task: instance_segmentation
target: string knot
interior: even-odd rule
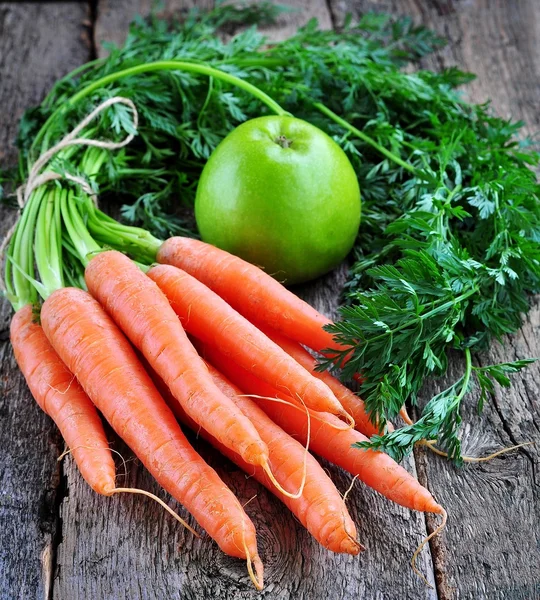
[[[87,180],[81,177],[67,173],[61,174],[50,170],[44,172],[40,172],[60,150],[70,146],[90,146],[110,150],[122,148],[131,142],[135,136],[134,132],[129,134],[122,140],[118,142],[106,140],[97,140],[81,137],[77,137],[85,127],[106,109],[115,104],[125,104],[131,109],[133,130],[137,131],[139,118],[137,109],[133,101],[126,97],[116,96],[104,101],[91,111],[72,131],[67,134],[57,143],[46,151],[35,161],[30,170],[27,180],[16,191],[17,202],[19,209],[19,215],[4,237],[0,246],[0,263],[2,262],[5,250],[12,236],[15,232],[23,210],[34,190],[50,181],[64,179],[77,184],[92,200],[97,207],[98,203],[97,195]],[[4,293],[6,289],[0,276],[0,287]]]

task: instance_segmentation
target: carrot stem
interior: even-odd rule
[[[64,280],[62,274],[61,243],[59,232],[60,204],[63,198],[68,192],[64,189],[55,189],[52,193],[46,194],[41,203],[37,219],[35,238],[35,258],[44,293],[44,298],[48,297],[52,292],[64,286]]]
[[[318,102],[313,104],[314,107],[357,137],[361,139],[387,158],[420,178],[426,178],[423,173],[382,146],[370,137],[340,117],[324,105]]]
[[[276,101],[256,86],[227,72],[199,63],[190,63],[185,61],[172,60],[168,61],[159,61],[146,63],[111,73],[95,81],[78,92],[53,112],[44,124],[36,136],[32,145],[33,150],[42,141],[47,132],[49,126],[59,114],[64,113],[81,99],[90,95],[96,90],[125,77],[156,71],[184,71],[209,76],[244,90],[265,104],[277,115],[290,115]],[[42,151],[46,149],[42,143]]]
[[[37,291],[28,278],[34,278],[34,259],[33,236],[40,206],[45,193],[45,189],[39,189],[31,196],[26,208],[23,212],[8,245],[6,254],[5,275],[6,296],[16,311],[28,304],[36,304],[38,297]]]
[[[75,196],[72,190],[69,190],[68,194],[61,197],[61,205],[62,217],[70,238],[77,252],[79,259],[84,266],[88,265],[89,261],[95,253],[101,251],[102,248],[97,244],[88,231],[82,218],[75,204]]]

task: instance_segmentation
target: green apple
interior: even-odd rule
[[[315,126],[297,118],[282,116],[269,116],[249,120],[236,128],[215,149],[204,168],[198,185],[195,204],[196,221],[203,240],[259,266],[285,284],[299,283],[318,277],[338,265],[352,248],[358,232],[361,210],[360,191],[355,173],[345,153],[329,136]]]

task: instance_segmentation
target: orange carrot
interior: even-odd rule
[[[254,562],[258,577],[258,585],[262,585],[262,564],[258,556],[254,527],[234,496],[212,468],[208,466],[189,444],[175,419],[136,356],[130,344],[96,300],[80,289],[63,288],[50,295],[43,305],[41,315],[43,329],[52,346],[117,433],[137,455],[159,484],[188,509],[200,524],[227,554]]]
[[[171,237],[162,244],[157,254],[158,262],[179,267],[193,276],[213,290],[229,304],[255,325],[265,325],[294,340],[316,351],[333,348],[343,351],[343,347],[337,345],[331,334],[322,329],[332,322],[259,268],[227,252],[197,240],[179,237]]]
[[[326,384],[332,391],[343,407],[353,418],[355,422],[355,428],[366,436],[370,437],[375,434],[381,433],[371,421],[361,398],[355,394],[327,371],[316,371],[317,362],[300,344],[290,339],[267,327],[260,327],[265,334],[303,367]]]
[[[183,408],[199,425],[203,426],[222,443],[238,452],[249,464],[266,465],[268,460],[268,451],[254,427],[229,398],[225,396],[218,390],[208,372],[207,368],[190,342],[178,318],[157,285],[149,278],[129,259],[118,251],[107,251],[96,255],[87,266],[85,276],[89,291],[101,304],[107,312],[163,379]]]
[[[178,268],[166,265],[159,265],[149,270],[148,275],[159,287],[166,296],[187,331],[206,343],[213,345],[236,362],[276,388],[300,397],[309,408],[331,412],[335,414],[344,414],[344,410],[331,391],[324,383],[311,375],[278,346],[210,289],[192,276]]]
[[[342,422],[331,414],[325,414],[311,420],[311,437],[310,446],[315,453],[343,468],[389,499],[410,509],[443,514],[444,510],[434,499],[432,495],[417,480],[385,453],[355,448],[351,444],[368,440],[365,436],[355,430],[339,428]],[[277,391],[267,384],[259,380],[210,346],[204,346],[203,355],[221,372],[236,385],[246,393],[264,397],[279,398],[294,404],[293,398]],[[306,442],[307,428],[307,417],[302,407],[295,407],[256,397],[254,399],[274,422],[302,443]]]
[[[287,497],[277,490],[262,468],[249,465],[236,453],[224,446],[191,419],[174,399],[162,381],[154,379],[155,374],[151,374],[158,388],[179,420],[195,431],[242,469],[260,482],[279,498],[297,517],[307,530],[326,548],[335,552],[344,552],[355,555],[364,549],[356,540],[356,529],[343,500],[337,489],[316,460],[308,453],[306,464],[306,483],[302,495],[298,498]],[[241,396],[242,392],[215,369],[208,364],[210,373],[220,390],[233,400],[242,411],[252,422],[269,448],[271,462],[276,478],[289,484],[289,489],[296,489],[300,486],[303,476],[305,449],[271,420],[251,399]]]
[[[112,495],[115,489],[115,466],[101,420],[95,407],[76,379],[64,364],[49,342],[40,325],[35,322],[31,305],[26,305],[13,316],[10,328],[10,337],[16,360],[24,376],[32,394],[43,411],[54,420],[71,452],[82,476],[95,491],[104,495]]]

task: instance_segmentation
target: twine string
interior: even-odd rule
[[[89,125],[98,115],[114,104],[124,104],[132,110],[132,126],[137,131],[139,120],[138,111],[133,101],[128,98],[115,96],[102,102],[89,113],[72,131],[67,134],[57,143],[47,150],[35,161],[30,170],[27,180],[16,191],[16,195],[19,213],[13,225],[9,228],[0,245],[0,264],[3,264],[4,254],[11,238],[15,232],[23,210],[33,192],[38,188],[51,181],[63,179],[68,180],[78,185],[92,200],[94,204],[98,206],[98,197],[86,179],[66,173],[61,174],[53,171],[41,172],[51,159],[63,149],[72,146],[88,146],[111,150],[122,148],[131,142],[136,135],[132,133],[128,134],[123,140],[116,142],[108,140],[97,140],[81,137],[77,137],[83,129]],[[4,293],[6,290],[2,278],[0,276],[0,288]]]

